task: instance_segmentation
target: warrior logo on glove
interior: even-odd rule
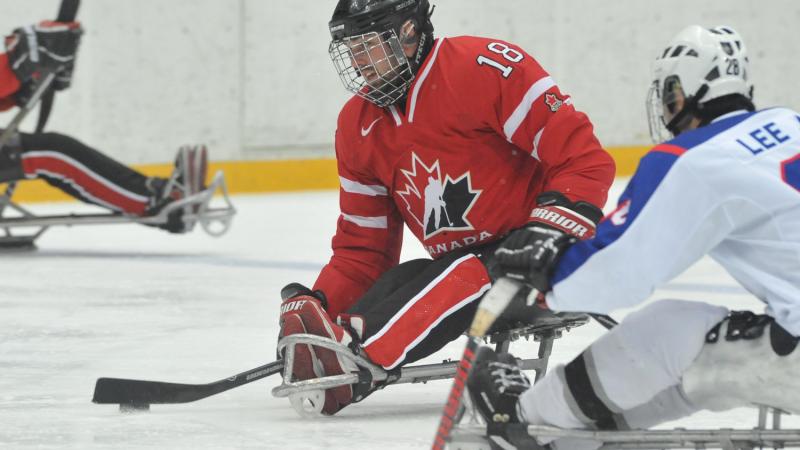
[[[406,186],[398,192],[406,203],[408,211],[425,232],[425,240],[443,231],[466,231],[475,229],[469,221],[467,216],[480,195],[482,191],[473,189],[469,170],[454,180],[447,174],[443,182],[439,161],[435,161],[429,168],[416,154],[412,153],[412,170],[401,170],[406,179],[399,183]]]
[[[542,208],[536,207],[531,214],[531,219],[551,226],[580,239],[585,239],[593,237],[595,231],[595,226],[593,222],[566,208],[556,207],[548,207]]]

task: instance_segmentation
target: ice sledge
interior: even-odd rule
[[[448,450],[541,449],[535,438],[539,438],[546,442],[563,438],[598,442],[603,443],[599,450],[613,450],[634,449],[639,450],[706,449],[738,450],[800,448],[800,429],[783,429],[781,425],[781,416],[789,413],[766,406],[759,406],[758,411],[758,419],[755,427],[748,429],[721,428],[717,429],[689,429],[683,428],[648,430],[606,431],[563,429],[554,427],[520,424],[488,427],[477,412],[473,411],[463,415],[462,421],[453,428],[448,445]]]
[[[168,204],[155,215],[143,217],[114,213],[47,215],[38,215],[13,200],[15,183],[8,184],[5,191],[0,196],[0,249],[18,249],[33,248],[35,240],[52,226],[68,226],[118,224],[128,224],[133,223],[156,226],[166,224],[170,219],[170,215],[184,209],[181,218],[189,232],[197,223],[211,236],[220,236],[228,230],[236,211],[229,197],[223,173],[218,171],[205,189]],[[214,195],[219,194],[220,206],[211,206]]]
[[[344,374],[300,381],[294,380],[290,370],[284,370],[281,384],[272,390],[272,395],[276,397],[288,397],[295,410],[303,417],[311,417],[319,415],[323,402],[325,390],[338,386],[377,383],[383,388],[389,385],[409,383],[425,383],[429,381],[454,378],[459,360],[447,360],[440,363],[404,366],[397,370],[387,371],[359,355],[354,354],[350,349],[328,338],[306,334],[297,334],[284,337],[278,343],[278,353],[285,351],[284,367],[293,367],[295,346],[299,344],[308,344],[332,350],[349,359],[361,370],[357,373]],[[563,332],[585,324],[590,320],[590,316],[583,314],[566,313],[564,314],[549,314],[534,324],[521,327],[501,326],[497,327],[498,331],[490,335],[486,341],[495,345],[497,351],[507,352],[511,343],[521,338],[532,339],[539,344],[537,358],[521,359],[520,364],[525,370],[536,370],[536,380],[540,379],[546,372],[554,341],[562,336]]]
[[[537,437],[549,440],[560,438],[591,440],[604,443],[600,450],[623,449],[652,450],[673,449],[704,449],[747,450],[768,448],[777,449],[800,447],[800,430],[781,428],[781,417],[785,412],[763,406],[759,408],[757,427],[750,429],[691,429],[679,428],[667,430],[594,431],[590,430],[569,430],[552,427],[516,424],[507,426],[488,434],[486,425],[477,423],[462,424],[454,428],[448,448],[454,450],[509,449],[513,448],[522,449],[541,448],[535,446],[533,439]],[[768,425],[768,417],[772,417],[772,424]],[[502,440],[497,437],[502,434]]]

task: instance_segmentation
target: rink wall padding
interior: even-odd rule
[[[338,189],[339,181],[334,159],[308,159],[302,160],[225,161],[211,162],[208,175],[212,175],[218,170],[223,170],[230,194],[283,192]],[[20,202],[41,202],[68,201],[73,199],[40,180],[19,182],[13,200]],[[650,147],[615,147],[607,149],[614,159],[617,167],[617,176],[631,176],[640,159]],[[137,170],[152,176],[168,176],[172,168],[171,164],[134,165]]]

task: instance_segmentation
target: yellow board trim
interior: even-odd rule
[[[339,183],[335,160],[331,159],[315,159],[311,160],[245,161],[212,162],[208,172],[212,174],[219,170],[224,171],[229,193],[258,193],[338,189]],[[13,199],[21,203],[36,202],[70,201],[74,199],[40,180],[32,180],[19,183]],[[617,176],[629,176],[633,174],[640,158],[645,154],[649,147],[617,147],[607,149],[616,162]],[[171,164],[134,165],[134,168],[149,176],[168,176],[173,168]]]
[[[608,148],[607,150],[614,160],[616,164],[616,177],[627,177],[632,176],[638,166],[639,160],[653,147],[649,146],[631,146],[627,147],[618,147]]]

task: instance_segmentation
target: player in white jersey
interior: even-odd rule
[[[553,310],[604,313],[643,302],[658,286],[674,278],[707,253],[767,307],[765,313],[729,312],[726,308],[675,299],[659,300],[629,315],[621,324],[598,340],[566,366],[559,366],[530,389],[508,357],[483,348],[469,382],[474,401],[489,421],[516,421],[567,428],[612,429],[646,428],[705,409],[717,411],[747,405],[765,405],[800,414],[800,351],[796,350],[800,333],[800,114],[784,107],[754,111],[746,49],[740,36],[729,27],[706,28],[692,26],[679,33],[656,60],[651,98],[651,130],[657,135],[662,122],[675,138],[657,145],[644,157],[620,199],[617,209],[600,222],[595,239],[580,241],[530,226],[529,247],[513,255],[498,255],[506,275],[524,280],[531,289],[528,301]],[[551,448],[582,448],[575,443],[556,441]]]

